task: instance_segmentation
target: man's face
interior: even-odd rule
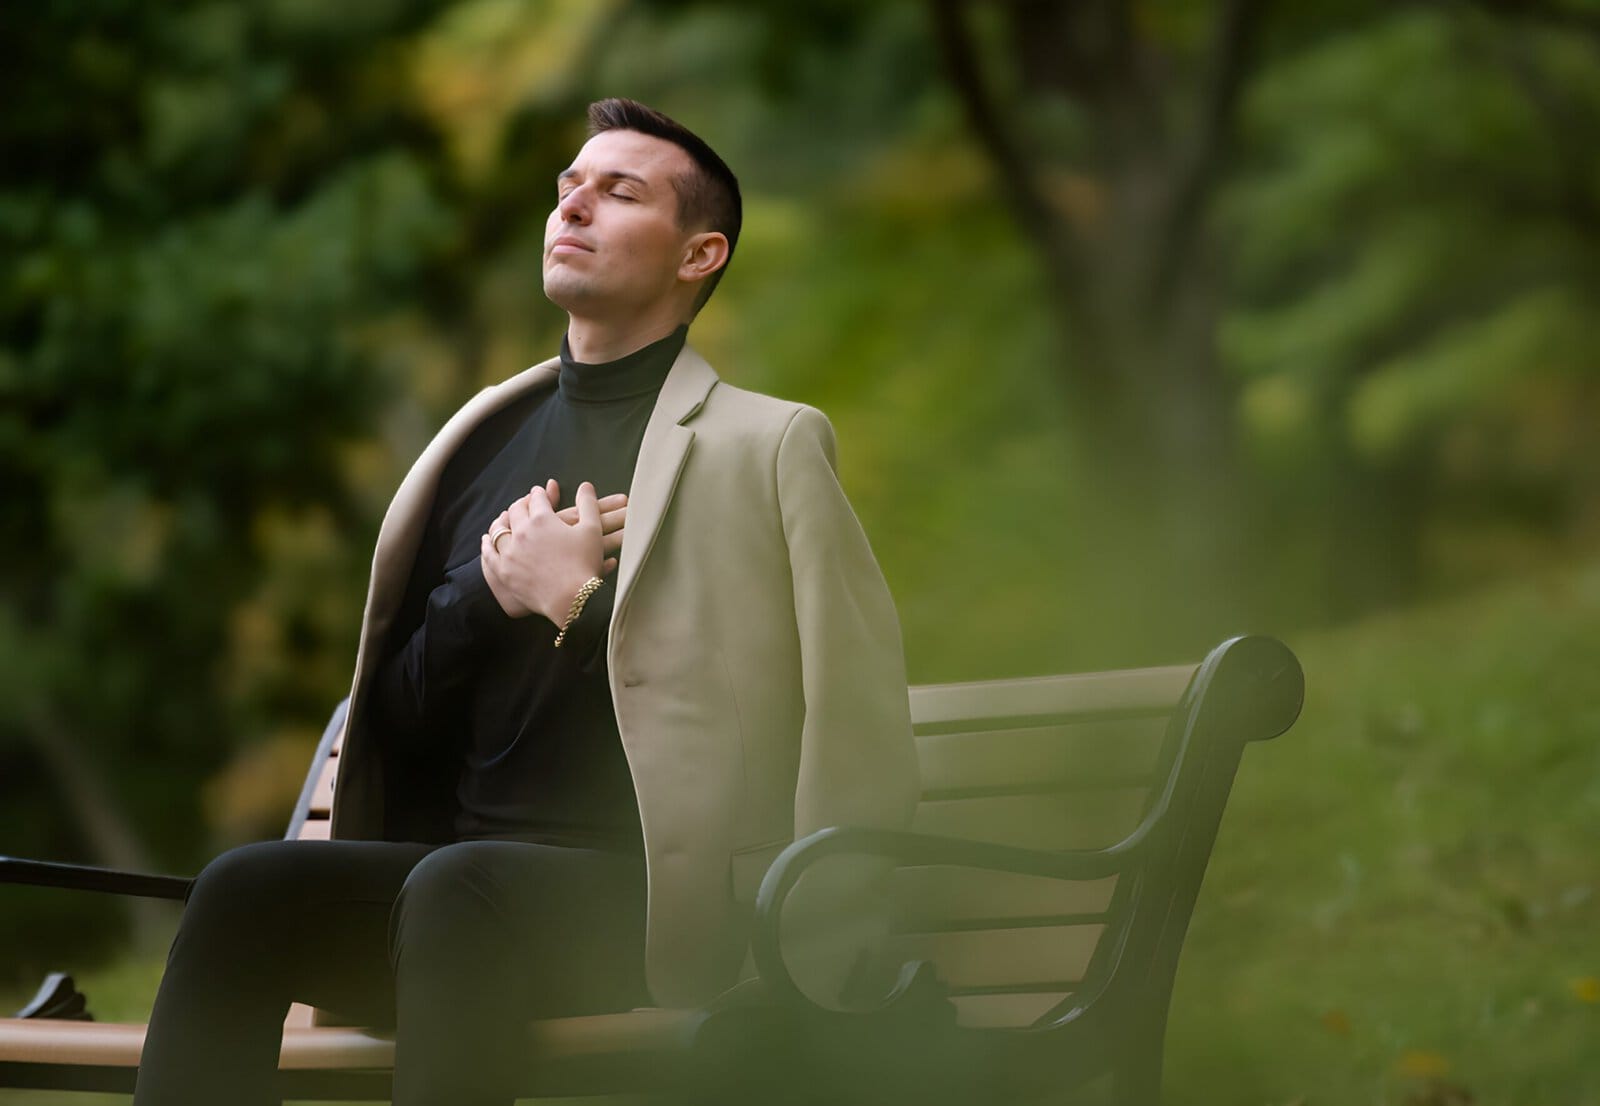
[[[678,274],[691,234],[678,225],[678,198],[672,181],[693,171],[688,154],[673,143],[630,130],[609,130],[592,137],[558,179],[558,203],[546,221],[543,270],[547,298],[576,316],[609,317],[649,310],[678,292]]]

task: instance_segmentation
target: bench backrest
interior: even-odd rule
[[[327,840],[330,834],[330,820],[345,718],[348,708],[348,700],[343,700],[336,706],[325,728],[285,836],[289,840]]]
[[[1140,828],[1148,839],[1113,875],[1077,881],[941,866],[903,867],[896,871],[895,951],[905,960],[931,960],[947,984],[962,1024],[978,1027],[1042,1027],[1080,1015],[1090,1004],[1164,1014],[1184,934],[1244,743],[1281,734],[1298,714],[1304,682],[1292,652],[1270,638],[1239,638],[1220,645],[1201,664],[1089,674],[912,687],[909,692],[923,789],[912,828],[921,832],[1056,852],[1108,848]],[[344,704],[330,720],[286,837],[327,838]]]
[[[923,789],[913,826],[916,831],[1050,851],[1105,848],[1134,830],[1164,776],[1163,741],[1194,665],[1114,673],[917,687],[910,692]],[[1055,1009],[1080,989],[1107,928],[1119,876],[1070,882],[1025,875],[947,867],[908,867],[897,870],[897,946],[902,959],[931,959],[950,990],[964,1025],[1025,1027]]]
[[[898,868],[896,940],[901,958],[931,960],[949,989],[961,1023],[972,1027],[1043,1028],[1081,1017],[1092,1008],[1121,1035],[1127,1018],[1156,1019],[1143,1029],[1160,1035],[1178,956],[1243,747],[1285,731],[1299,713],[1304,677],[1292,653],[1273,638],[1247,637],[1224,642],[1199,665],[912,688],[912,705],[923,789],[913,828],[922,832],[1055,852],[1098,850],[1138,842],[1109,874],[1075,881],[947,866]]]

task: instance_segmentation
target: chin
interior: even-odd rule
[[[546,274],[543,284],[546,297],[555,305],[565,310],[572,311],[581,306],[592,297],[593,290],[587,281],[576,279],[569,273],[558,272]]]

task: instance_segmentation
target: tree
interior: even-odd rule
[[[1477,426],[1505,425],[1507,391],[1577,395],[1593,371],[1596,220],[1596,22],[1590,10],[1557,4],[1274,7],[1258,0],[1176,5],[1038,0],[929,0],[930,19],[948,78],[1017,224],[1043,258],[1052,308],[1063,329],[1075,431],[1089,458],[1114,458],[1113,497],[1150,496],[1166,523],[1141,536],[1187,550],[1197,574],[1226,579],[1229,565],[1261,577],[1281,554],[1287,517],[1321,549],[1288,604],[1269,598],[1264,609],[1334,617],[1415,594],[1423,579],[1421,539],[1435,519],[1435,493],[1514,517],[1556,499],[1548,525],[1575,516],[1596,490],[1546,468],[1539,474],[1493,447],[1454,480],[1440,452]],[[1291,481],[1242,450],[1237,425],[1303,394],[1310,419],[1297,430]],[[1578,435],[1537,399],[1519,422],[1527,434],[1553,430],[1570,444],[1560,455],[1581,472],[1595,468]]]
[[[8,75],[8,109],[0,126],[0,255],[0,549],[0,647],[9,679],[0,703],[0,736],[9,772],[8,850],[137,865],[157,856],[191,865],[209,844],[197,831],[198,784],[236,749],[312,698],[325,713],[344,677],[355,612],[333,627],[315,621],[316,588],[302,590],[281,619],[309,633],[293,644],[300,670],[278,686],[228,686],[241,606],[261,584],[264,546],[291,529],[337,532],[312,576],[345,586],[358,573],[374,519],[347,489],[344,448],[384,390],[363,326],[393,310],[449,241],[451,220],[429,160],[438,138],[396,87],[390,46],[430,15],[432,4],[396,3],[326,10],[302,5],[141,4],[44,3],[6,12],[0,59]],[[315,663],[336,643],[339,667]],[[69,806],[70,826],[47,812]]]

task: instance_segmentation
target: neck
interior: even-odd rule
[[[619,359],[669,335],[683,323],[675,314],[657,318],[638,318],[622,323],[569,314],[568,343],[573,360],[586,364],[601,364]]]

